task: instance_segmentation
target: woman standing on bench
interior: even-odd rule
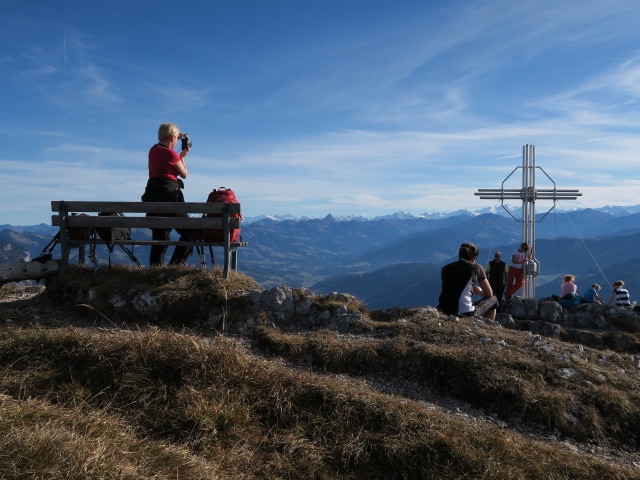
[[[151,147],[148,157],[149,179],[144,193],[142,197],[142,202],[185,202],[181,189],[185,186],[179,177],[186,179],[188,174],[187,168],[184,160],[189,151],[188,136],[180,132],[177,126],[170,123],[163,123],[158,130],[158,143]],[[192,252],[192,247],[182,246],[176,246],[169,264],[184,264]],[[152,246],[150,254],[150,266],[163,265],[167,246]],[[152,229],[152,240],[170,240],[170,229]],[[189,241],[192,235],[190,230],[175,229],[180,235],[180,241]],[[187,139],[183,143],[183,148],[179,154],[174,149],[180,140]]]

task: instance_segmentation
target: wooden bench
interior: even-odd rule
[[[101,228],[116,228],[120,227],[157,229],[222,229],[224,241],[212,241],[140,240],[130,239],[113,241],[114,245],[183,246],[212,246],[224,248],[224,278],[228,278],[229,269],[237,269],[237,248],[243,246],[248,246],[247,242],[230,242],[231,229],[240,228],[241,219],[232,215],[241,213],[240,204],[226,203],[213,203],[135,202],[71,201],[51,201],[51,208],[56,214],[52,215],[52,225],[60,227],[61,263],[61,272],[67,267],[71,248],[79,248],[79,260],[84,261],[84,245],[99,244],[111,245],[111,243],[98,238],[70,239],[67,232],[68,227]],[[101,212],[117,212],[125,216],[97,216]],[[171,214],[194,214],[198,217],[176,217]],[[219,217],[204,217],[203,214],[219,214]],[[76,215],[72,213],[84,213],[88,215]],[[145,216],[151,213],[155,216]]]

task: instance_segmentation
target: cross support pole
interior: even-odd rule
[[[522,223],[522,242],[529,244],[531,253],[530,257],[523,266],[523,271],[525,282],[523,293],[523,298],[535,298],[535,278],[540,272],[540,263],[535,257],[535,224],[543,220],[555,207],[559,200],[575,200],[582,195],[577,189],[557,189],[556,184],[542,168],[536,166],[535,145],[523,145],[522,166],[515,168],[503,181],[500,189],[478,189],[475,195],[483,199],[500,200],[502,208],[516,221]],[[516,189],[512,188],[508,189],[504,188],[506,182],[518,169],[522,169],[522,189]],[[522,200],[522,213],[520,219],[516,218],[513,214],[504,204],[504,200]],[[554,204],[540,218],[536,220],[535,204],[537,200],[551,200]],[[553,185],[553,189],[536,189],[536,170],[540,170]]]

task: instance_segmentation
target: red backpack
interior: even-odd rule
[[[91,231],[89,227],[67,227],[67,238],[71,240],[85,240],[89,239]],[[75,213],[71,213],[71,216],[77,216],[75,215],[84,216],[88,216],[87,214],[81,213],[79,214]]]
[[[208,196],[207,202],[234,203],[239,203],[233,191],[224,187],[220,187],[219,189],[214,189]],[[198,238],[205,241],[224,241],[224,229],[200,229],[197,234]],[[230,230],[230,242],[238,242],[240,238],[240,228]],[[209,217],[222,217],[222,214],[215,214],[211,213],[204,216]],[[242,215],[237,213],[231,215],[232,218],[240,218],[242,221]]]

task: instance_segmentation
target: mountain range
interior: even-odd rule
[[[243,222],[242,237],[250,246],[239,249],[239,268],[254,278],[265,288],[281,284],[309,288],[318,294],[338,291],[353,294],[375,309],[402,306],[436,305],[440,287],[440,270],[443,265],[456,259],[459,245],[470,240],[480,247],[479,263],[484,266],[496,250],[502,251],[506,261],[522,239],[522,225],[501,208],[492,207],[481,211],[463,211],[414,215],[403,212],[369,219],[362,217],[286,218],[272,217],[253,217]],[[536,279],[536,296],[540,298],[557,294],[564,274],[574,274],[580,291],[584,291],[594,282],[604,287],[600,296],[608,298],[613,280],[623,279],[632,296],[640,291],[640,253],[633,248],[640,243],[640,206],[624,207],[609,206],[600,209],[554,210],[536,223],[536,257],[541,264],[541,273]],[[35,258],[58,230],[54,227],[41,224],[33,226],[0,225],[0,263]],[[127,263],[128,256],[116,248],[111,255],[111,262]],[[137,248],[134,253],[144,264],[148,258],[148,248]],[[97,252],[100,263],[108,262],[106,247],[99,247]],[[149,231],[133,231],[133,237],[149,238]],[[200,262],[194,254],[192,264]]]

